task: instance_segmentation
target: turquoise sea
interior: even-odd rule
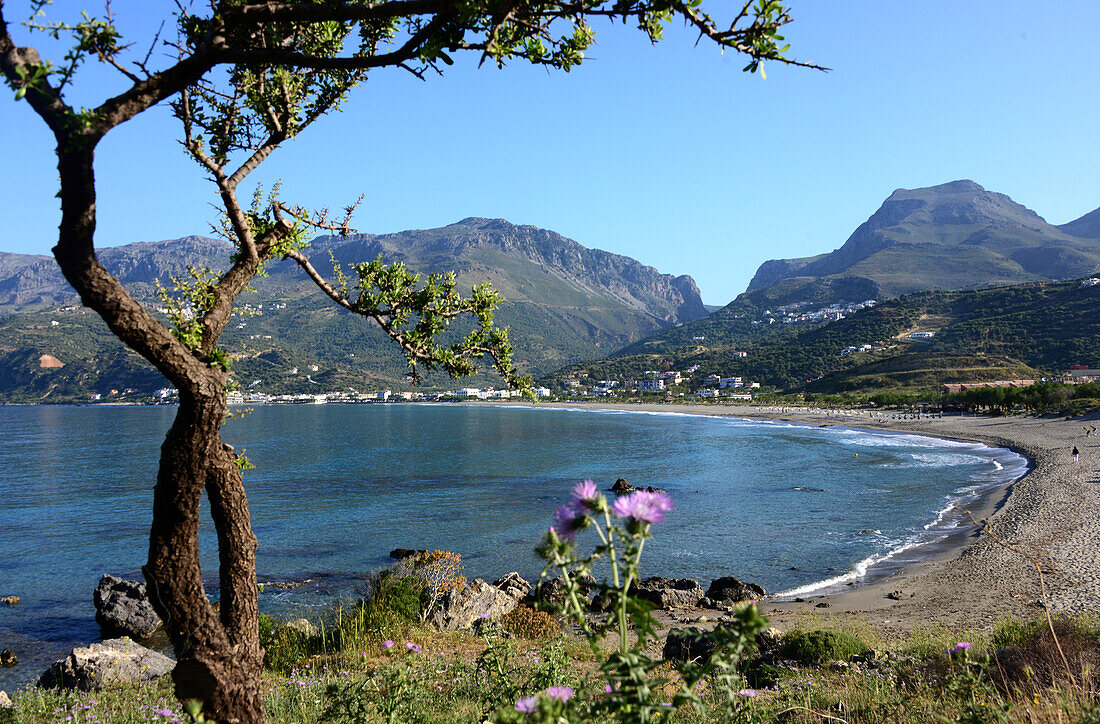
[[[492,579],[512,570],[536,578],[541,565],[531,550],[576,482],[589,477],[606,489],[619,477],[668,490],[676,506],[646,548],[644,574],[711,579],[730,574],[794,596],[874,575],[931,552],[962,534],[955,505],[970,506],[1026,472],[1026,460],[1007,450],[914,436],[691,415],[539,408],[410,404],[259,406],[226,424],[225,438],[258,466],[245,474],[257,537],[260,581],[307,583],[295,589],[266,588],[260,608],[278,614],[302,613],[355,593],[363,575],[386,565],[391,548],[441,548],[462,553],[466,575]],[[2,407],[0,415],[0,595],[20,595],[21,604],[0,608],[0,648],[13,648],[22,663],[0,671],[0,690],[35,680],[49,662],[98,637],[90,595],[102,573],[138,578],[144,562],[159,446],[176,410],[170,407]],[[215,536],[209,524],[201,541],[211,595],[217,596]]]

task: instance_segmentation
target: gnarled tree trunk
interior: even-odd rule
[[[98,262],[93,245],[95,222],[94,148],[96,140],[76,136],[66,127],[57,130],[62,209],[59,242],[53,251],[59,265],[85,305],[95,310],[121,340],[156,366],[180,391],[178,414],[163,444],[155,493],[148,562],[144,569],[153,605],[162,618],[179,660],[173,676],[180,700],[200,699],[206,716],[219,722],[248,724],[264,721],[260,681],[263,652],[259,643],[255,561],[256,539],[252,529],[241,473],[231,449],[222,442],[220,431],[226,412],[225,390],[227,375],[185,347]],[[221,603],[217,612],[209,601],[202,583],[198,537],[201,496],[206,490],[219,540]],[[224,327],[224,320],[212,336],[211,347]]]
[[[180,700],[196,699],[204,702],[204,714],[220,722],[263,722],[263,703],[259,684],[263,654],[258,639],[258,619],[255,562],[256,539],[251,527],[242,477],[231,448],[223,444],[219,430],[226,411],[224,391],[215,379],[204,396],[181,392],[180,408],[163,445],[155,494],[148,563],[144,568],[152,603],[164,621],[180,662],[172,674]],[[198,540],[201,495],[205,487],[219,540],[220,572],[220,607],[217,612],[208,601],[202,581]]]

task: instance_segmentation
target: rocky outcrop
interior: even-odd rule
[[[703,589],[699,583],[691,579],[670,579],[662,577],[651,577],[642,581],[630,590],[631,595],[651,603],[659,609],[694,606],[698,605],[704,595]]]
[[[0,598],[0,603],[2,603],[9,606],[18,604],[21,600],[19,596],[13,595],[8,595]]]
[[[425,549],[411,549],[397,548],[390,551],[389,556],[391,559],[398,560],[403,560],[409,558],[414,558],[429,552]]]
[[[712,582],[706,593],[705,597],[700,603],[703,607],[712,608],[719,608],[731,606],[741,603],[759,600],[766,595],[765,589],[759,585],[742,581],[734,577],[722,577]]]
[[[529,598],[533,601],[553,607],[560,608],[565,605],[565,584],[561,577],[541,582],[541,587],[536,587],[532,592]],[[588,601],[588,594],[597,588],[598,584],[594,577],[589,574],[584,574],[576,579],[578,585],[584,595],[584,600],[579,602],[585,606]]]
[[[12,667],[18,664],[18,658],[14,652],[10,649],[3,649],[0,653],[0,668],[7,668]]]
[[[13,704],[7,693],[4,691],[0,690],[0,709],[9,709],[13,708]]]
[[[533,585],[521,577],[517,572],[513,571],[496,580],[492,585],[513,598],[518,602],[523,600],[528,597],[533,589]]]
[[[623,493],[632,492],[634,489],[633,485],[623,478],[618,478],[611,489],[612,492],[619,493]]]
[[[430,618],[432,624],[441,631],[452,631],[472,628],[475,623],[482,619],[497,619],[513,610],[517,605],[517,599],[479,578],[471,582],[467,582],[463,588],[442,597]]]
[[[282,626],[283,629],[295,632],[307,638],[316,636],[319,633],[317,627],[307,619],[303,618],[299,618],[285,622]]]
[[[161,620],[148,600],[145,582],[127,581],[111,575],[103,575],[93,594],[93,600],[96,610],[95,620],[100,626],[105,637],[127,636],[134,639],[146,639],[161,626]]]
[[[37,686],[44,688],[62,688],[92,691],[113,685],[148,682],[170,673],[175,665],[175,660],[142,646],[127,638],[116,638],[73,649],[67,657],[56,662],[41,676]]]

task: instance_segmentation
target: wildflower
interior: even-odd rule
[[[956,645],[946,650],[946,654],[949,656],[959,653],[967,652],[972,648],[972,644],[968,642],[958,642]]]
[[[406,642],[406,649],[414,653],[421,653],[421,647],[417,644],[413,642]]]
[[[609,694],[613,692],[614,691],[613,687],[609,684],[608,684],[604,686],[605,693]]]
[[[555,513],[555,526],[551,527],[551,531],[556,533],[559,537],[565,540],[573,540],[577,532],[587,525],[588,519],[584,507],[575,502],[559,507]]]
[[[382,645],[385,649],[389,649],[393,647],[396,643],[392,640],[387,640],[382,643]]]
[[[656,524],[663,522],[664,513],[671,510],[673,506],[671,498],[667,495],[662,493],[640,490],[616,500],[612,507],[612,511],[618,518],[630,518],[639,523]]]
[[[534,696],[530,696],[519,699],[514,706],[519,711],[526,714],[535,712],[537,709],[537,698]]]
[[[168,707],[156,710],[155,709],[153,713],[159,716],[164,717],[170,717],[175,716],[171,709],[167,708]]]
[[[598,488],[592,479],[587,479],[577,484],[573,490],[573,497],[575,502],[580,504],[593,503],[598,499]]]
[[[757,691],[753,689],[743,689],[738,692],[740,696],[752,698],[757,696]]]
[[[574,693],[573,689],[569,687],[553,686],[546,689],[545,692],[548,697],[552,698],[564,703],[573,697]]]

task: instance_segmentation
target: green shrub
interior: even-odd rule
[[[297,628],[283,624],[276,626],[272,620],[273,629],[269,634],[266,644],[260,639],[265,648],[264,661],[264,667],[270,670],[282,673],[287,673],[305,659],[323,648],[322,636],[316,635],[311,635]]]
[[[816,664],[836,660],[845,660],[854,655],[865,652],[868,648],[860,638],[849,633],[821,630],[795,634],[781,649],[781,656],[801,663]]]
[[[521,604],[500,619],[504,630],[519,638],[527,640],[543,640],[558,636],[561,632],[561,627],[558,621],[545,611],[538,611]]]
[[[258,617],[259,629],[259,639],[262,646],[266,647],[272,638],[276,627],[275,620],[269,614],[259,613]]]
[[[776,687],[780,681],[792,677],[795,672],[785,668],[757,661],[749,665],[744,672],[747,684],[754,689],[768,689]]]
[[[994,650],[1010,647],[1024,647],[1033,642],[1041,626],[1047,626],[1045,621],[1036,620],[1029,622],[1025,622],[1014,620],[1006,620],[997,625],[990,640],[990,648]]]
[[[388,573],[380,579],[380,584],[372,600],[375,599],[380,610],[385,609],[392,613],[396,618],[411,622],[419,619],[425,587],[423,581],[414,576],[398,576]]]

